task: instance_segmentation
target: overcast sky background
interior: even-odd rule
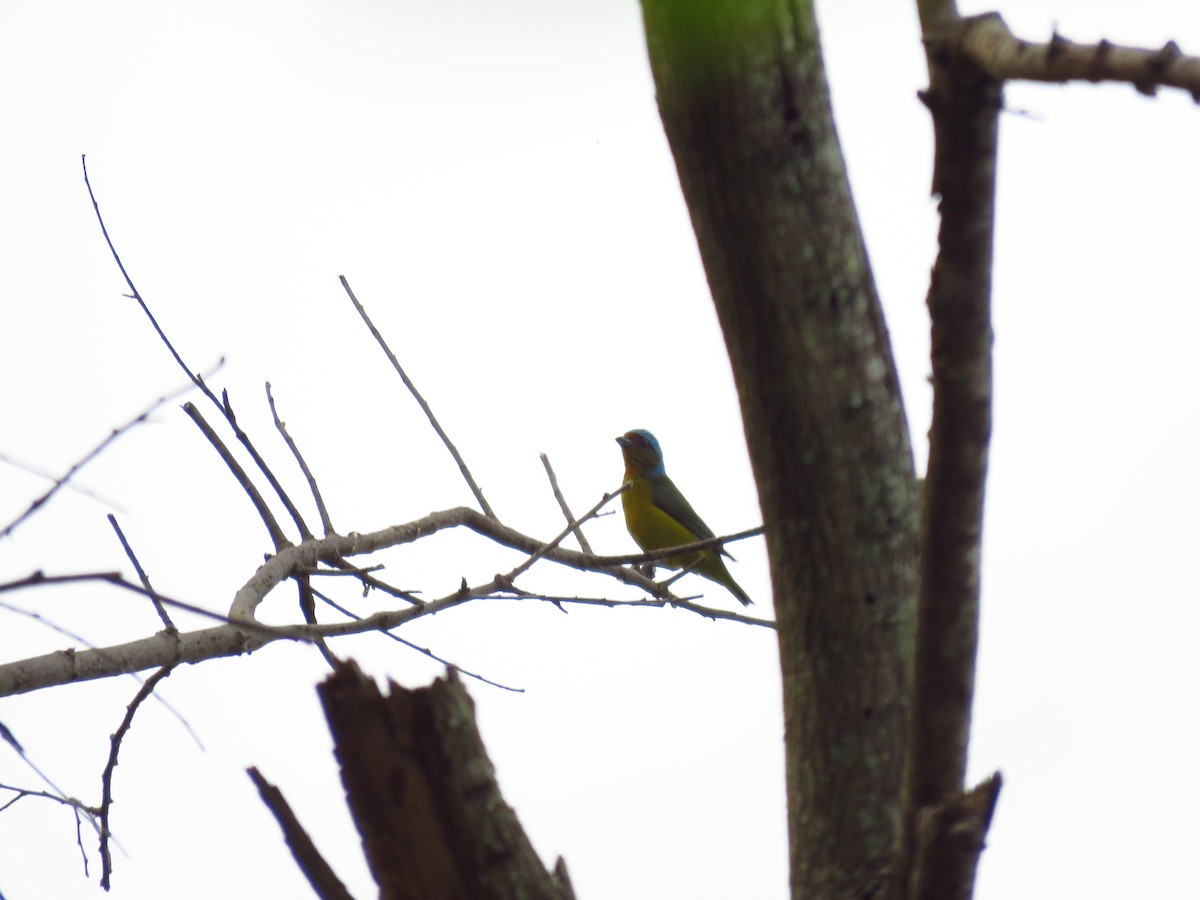
[[[83,152],[110,231],[136,284],[192,368],[227,362],[214,379],[298,499],[307,495],[272,429],[261,385],[267,380],[342,532],[380,528],[472,501],[456,469],[362,326],[336,281],[344,273],[457,443],[498,514],[514,528],[549,538],[562,523],[537,457],[548,453],[577,512],[621,483],[617,433],[643,426],[659,435],[672,477],[718,533],[760,523],[729,367],[656,106],[634,0],[402,3],[9,2],[0,7],[0,322],[0,453],[61,473],[114,427],[184,380],[126,292],[85,195],[79,161]],[[982,636],[970,779],[1001,770],[1006,780],[980,875],[979,898],[1171,898],[1197,894],[1197,602],[1198,231],[1200,113],[1186,96],[1141,97],[1129,88],[1013,86],[1002,128],[995,287],[996,413],[985,544]],[[785,898],[787,876],[778,661],[772,632],[663,610],[559,610],[533,603],[474,604],[411,626],[408,637],[523,694],[468,683],[502,787],[547,862],[564,855],[581,898]],[[158,691],[185,717],[205,749],[159,704],[144,705],[122,749],[111,822],[120,843],[112,897],[307,896],[308,889],[243,770],[253,764],[279,786],[356,897],[375,895],[342,795],[314,685],[327,671],[313,648],[275,645],[253,656],[178,669]],[[856,0],[819,6],[838,123],[896,351],[920,467],[928,421],[928,323],[923,301],[935,247],[929,118],[915,96],[926,80],[913,3]],[[246,498],[175,403],[91,464],[78,481],[109,499],[157,589],[222,612],[270,546]],[[0,717],[59,788],[96,803],[108,742],[138,684],[128,677],[0,701]],[[95,838],[84,833],[93,876],[85,878],[69,813],[29,798],[0,813],[0,889],[9,900],[97,895]],[[1056,23],[1066,37],[1200,51],[1200,10],[1193,2],[1021,1],[1000,8],[1018,35],[1043,41]],[[67,491],[0,547],[0,576],[129,568],[104,518],[112,507]],[[92,586],[5,596],[101,646],[151,634],[159,625],[148,603]],[[466,534],[446,534],[380,557],[392,582],[438,596],[519,561]],[[374,674],[415,687],[440,667],[376,635],[335,645]],[[0,660],[80,645],[40,623],[0,609]],[[541,564],[523,578],[528,589],[634,597],[633,591]],[[763,542],[741,543],[734,575],[769,616],[770,590]],[[0,521],[13,517],[45,482],[0,463]],[[599,553],[634,551],[618,515],[588,528]],[[0,746],[0,783],[42,786],[12,750]],[[295,593],[281,588],[261,608],[270,622],[295,618]],[[728,593],[692,577],[708,603],[736,608]],[[378,608],[343,586],[339,598],[362,613]]]

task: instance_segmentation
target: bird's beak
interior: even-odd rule
[[[626,436],[622,435],[615,438],[616,442],[623,448],[628,446],[632,443]]]

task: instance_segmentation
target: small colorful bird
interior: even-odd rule
[[[647,552],[686,544],[714,537],[712,530],[703,522],[665,472],[662,451],[656,438],[645,429],[634,429],[615,439],[621,448],[626,466],[625,479],[630,486],[621,496],[628,531],[640,547]],[[745,606],[753,602],[727,570],[721,555],[734,558],[723,549],[712,548],[696,553],[672,557],[658,561],[667,568],[678,569],[692,566],[699,556],[700,561],[693,571],[725,587]]]

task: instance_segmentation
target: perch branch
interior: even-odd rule
[[[661,586],[620,562],[656,555],[647,553],[634,557],[597,557],[559,547],[546,551],[544,542],[523,534],[469,508],[457,507],[375,532],[334,535],[286,547],[268,559],[236,594],[228,617],[160,595],[162,603],[220,620],[223,625],[175,635],[165,632],[123,644],[95,650],[58,652],[0,665],[0,697],[56,685],[103,678],[178,662],[187,663],[252,652],[275,640],[313,640],[396,628],[404,623],[513,588],[502,575],[475,587],[465,585],[448,595],[411,608],[379,612],[355,621],[322,625],[268,627],[254,620],[256,607],[276,585],[323,562],[332,564],[345,558],[410,543],[447,528],[465,527],[500,544],[565,566],[604,575],[643,590],[658,599],[657,605],[636,601],[606,601],[606,605],[650,606],[670,604],[712,618],[706,609],[665,594]],[[87,575],[53,576],[38,573],[0,586],[0,592],[68,581],[101,580],[123,589],[145,594],[144,588],[125,581],[116,573],[92,573]],[[692,548],[709,545],[701,541]]]

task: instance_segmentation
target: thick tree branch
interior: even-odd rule
[[[934,40],[926,33],[931,87],[921,95],[933,117],[935,144],[933,191],[939,198],[939,250],[927,299],[932,327],[933,411],[921,524],[920,581],[911,722],[905,783],[905,815],[900,874],[906,886],[912,881],[914,827],[922,810],[935,807],[961,792],[966,765],[978,632],[982,524],[991,422],[991,347],[990,298],[998,118],[1002,103],[1000,85],[958,51],[953,42]]]
[[[921,534],[921,572],[912,736],[909,752],[910,813],[960,791],[964,774],[976,655],[983,504],[991,421],[991,355],[990,294],[998,116],[1002,104],[999,85],[958,57],[931,54],[931,87],[923,96],[934,120],[935,146],[934,192],[940,197],[939,251],[927,300],[932,321],[933,412]]]
[[[463,585],[459,590],[428,603],[379,612],[350,622],[272,627],[260,624],[254,616],[258,606],[274,588],[291,577],[318,572],[318,564],[345,565],[346,558],[413,542],[447,528],[465,527],[497,543],[535,557],[577,569],[601,574],[647,591],[656,601],[627,601],[548,599],[559,605],[572,602],[651,606],[672,605],[711,618],[727,618],[759,625],[764,622],[734,614],[725,615],[681,600],[626,564],[679,551],[669,550],[629,557],[598,557],[547,544],[506,526],[470,508],[460,507],[430,514],[421,519],[375,532],[314,538],[295,546],[288,546],[271,556],[236,594],[227,618],[160,595],[161,602],[226,621],[224,625],[180,634],[168,631],[120,645],[80,651],[68,650],[0,665],[0,697],[56,685],[108,677],[179,662],[188,663],[252,652],[275,640],[314,640],[393,629],[408,622],[477,599],[499,595],[540,596],[516,589],[512,582],[525,564],[474,587]],[[141,588],[124,581],[115,573],[57,577],[38,575],[1,587],[0,591],[61,582],[65,580],[103,580],[123,588],[145,593]],[[727,537],[687,546],[696,548],[731,539]]]

